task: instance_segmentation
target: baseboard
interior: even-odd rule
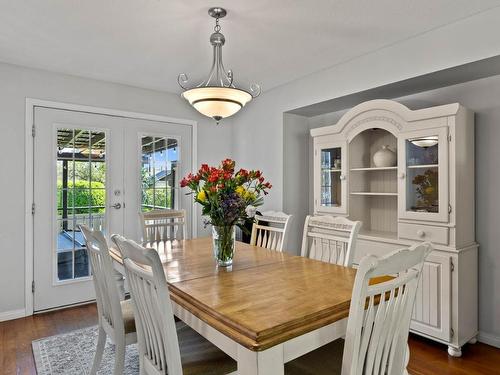
[[[25,317],[25,309],[17,309],[19,310],[14,310],[2,312],[0,312],[0,322],[10,320],[16,319],[20,318]]]
[[[500,336],[498,336],[488,333],[482,332],[480,331],[477,338],[478,340],[479,341],[485,344],[498,348],[500,348]]]

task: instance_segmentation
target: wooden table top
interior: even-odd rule
[[[150,245],[159,251],[170,287],[171,299],[196,316],[242,345],[254,351],[262,350],[339,320],[348,316],[351,297],[356,271],[353,269],[277,252],[237,242],[232,269],[217,268],[212,255],[211,238],[201,238],[171,243],[155,243]],[[111,254],[114,259],[121,263],[120,254],[112,249]]]

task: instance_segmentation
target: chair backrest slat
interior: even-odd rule
[[[96,297],[99,319],[108,323],[111,327],[119,332],[124,332],[123,316],[121,308],[118,287],[112,275],[114,271],[111,256],[110,258],[109,249],[105,238],[101,231],[97,230],[92,230],[84,225],[79,225],[85,240],[87,253],[91,264]]]
[[[182,375],[182,370],[177,333],[166,279],[159,255],[154,249],[145,248],[132,241],[115,234],[112,239],[120,250],[122,254],[126,275],[130,288],[136,322],[136,327],[138,338],[138,345],[141,367],[145,374],[154,375]]]
[[[424,243],[406,249],[398,250],[381,258],[370,255],[363,258],[360,262],[356,276],[350,308],[343,356],[342,369],[342,375],[382,374],[397,375],[402,374],[406,365],[405,361],[407,357],[407,342],[412,312],[419,281],[425,259],[432,250],[432,246],[428,243]],[[393,276],[389,280],[378,283],[372,285],[371,280],[380,276]]]
[[[140,215],[143,232],[143,242],[168,241],[187,239],[186,210],[161,209],[145,212],[141,212]]]
[[[309,258],[340,265],[348,266],[352,266],[352,261],[357,238],[362,223],[358,221],[351,221],[344,217],[336,217],[324,215],[326,216],[307,216],[305,221],[304,228],[301,255]]]
[[[288,215],[282,212],[268,211],[254,217],[256,222],[252,225],[252,230],[250,244],[254,246],[257,246],[281,252],[286,244],[289,226],[289,222],[292,216],[293,215]],[[267,223],[267,225],[263,225],[262,223]]]

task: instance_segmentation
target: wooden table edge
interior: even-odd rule
[[[350,302],[346,302],[341,308],[323,310],[318,314],[294,321],[292,324],[287,324],[271,328],[259,334],[245,329],[231,321],[229,321],[222,315],[215,315],[208,311],[213,311],[197,301],[183,296],[189,296],[181,291],[172,284],[169,287],[171,299],[180,306],[185,309],[198,318],[241,345],[253,351],[262,351],[269,348],[322,327],[338,321],[348,316]],[[310,319],[308,323],[304,324],[304,319]]]

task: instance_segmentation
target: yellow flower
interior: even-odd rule
[[[246,192],[244,196],[245,199],[248,200],[254,200],[255,198],[255,194],[253,192],[247,191]]]
[[[197,198],[198,200],[203,202],[206,201],[207,197],[205,192],[206,191],[202,190],[197,194]]]
[[[245,195],[246,191],[246,189],[242,186],[238,186],[235,190],[235,192],[239,195],[243,197]]]

